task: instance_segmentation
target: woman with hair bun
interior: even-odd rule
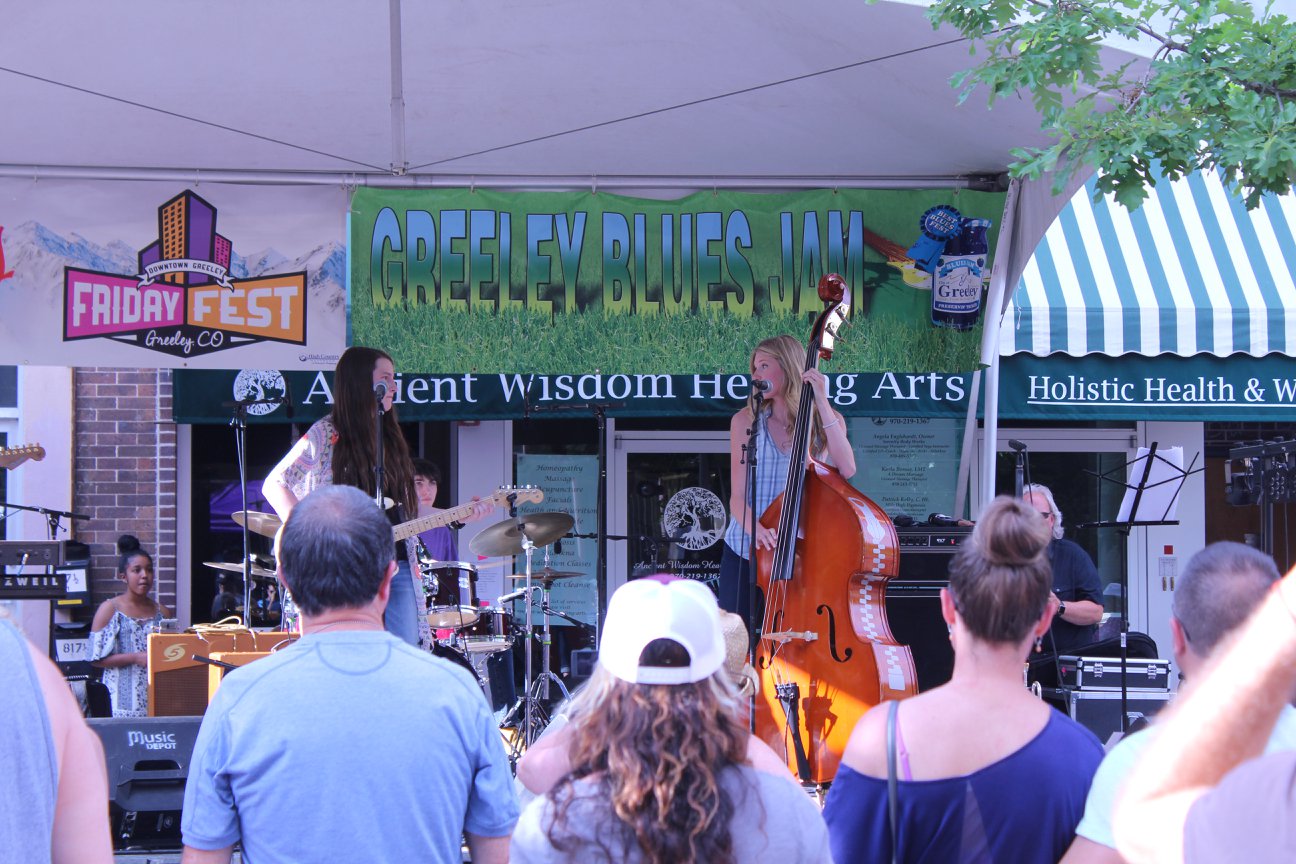
[[[170,616],[170,611],[151,596],[154,585],[153,559],[133,535],[122,535],[117,542],[119,557],[117,577],[125,583],[121,594],[102,603],[94,616],[90,638],[90,662],[103,670],[102,682],[109,690],[114,717],[142,717],[148,715],[147,664],[147,640],[150,633],[159,632],[161,619]]]
[[[1064,855],[1083,812],[1086,793],[1104,751],[1094,735],[1026,690],[1023,664],[1051,625],[1056,605],[1046,549],[1051,538],[1048,525],[1028,503],[1000,496],[984,512],[967,545],[960,549],[950,567],[950,587],[941,590],[941,606],[954,648],[955,666],[950,682],[900,703],[886,702],[866,713],[853,732],[824,808],[835,861],[1051,864]],[[888,801],[888,754],[893,752],[897,790],[893,824]]]

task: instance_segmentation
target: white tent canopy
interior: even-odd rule
[[[377,0],[172,2],[144,0],[124,6],[72,0],[56,4],[23,4],[8,10],[0,36],[0,109],[10,130],[0,149],[6,172],[86,169],[100,177],[127,168],[220,179],[219,172],[265,180],[356,175],[357,182],[376,182],[394,168],[416,184],[504,177],[521,181],[680,180],[702,187],[715,180],[791,180],[803,186],[834,183],[927,184],[1003,172],[1011,147],[1044,142],[1037,115],[1026,102],[1006,102],[989,111],[979,96],[960,106],[947,80],[972,62],[967,45],[953,30],[934,31],[917,5],[818,0],[792,6],[772,0],[611,4],[590,0],[559,2],[404,3]],[[404,102],[393,112],[393,66]]]
[[[1001,181],[1012,148],[1047,141],[1027,100],[1009,100],[989,109],[982,94],[960,105],[948,79],[973,62],[967,42],[952,30],[933,31],[919,3],[813,0],[793,5],[773,0],[663,0],[648,4],[563,0],[402,3],[398,0],[191,0],[140,0],[125,6],[89,0],[12,5],[0,30],[0,112],[8,132],[0,142],[0,176],[171,179],[187,183],[316,183],[408,186],[591,187],[654,194],[718,187],[760,189],[847,186],[948,187]],[[1047,179],[1009,195],[988,309],[995,310],[1064,200],[1050,196]],[[990,324],[983,356],[994,356],[998,329]],[[994,392],[984,408],[992,419]]]

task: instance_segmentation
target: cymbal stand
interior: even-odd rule
[[[551,654],[552,644],[551,613],[560,615],[569,620],[574,620],[550,608],[549,602],[553,581],[552,579],[542,579],[539,586],[541,593],[541,610],[543,614],[543,628],[540,636],[541,648],[541,671],[535,682],[537,690],[536,698],[546,700],[550,698],[549,685],[550,681],[555,683],[565,698],[569,698],[570,694],[559,677],[551,671]],[[528,616],[534,603],[534,595],[527,593]],[[548,546],[546,549],[544,563],[546,570],[549,564]]]
[[[533,554],[535,547],[530,538],[522,531],[522,542],[525,559],[525,576],[524,591],[527,599],[525,620],[526,648],[524,655],[524,692],[520,702],[523,709],[523,726],[522,735],[524,743],[529,746],[538,735],[539,730],[534,727],[537,721],[535,700],[531,692],[533,688],[533,673],[530,640],[534,630],[533,612],[531,602]]]

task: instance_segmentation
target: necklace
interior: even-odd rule
[[[793,436],[792,429],[792,423],[785,424],[776,422],[776,418],[771,414],[767,421],[767,427],[770,436],[775,445],[780,451],[785,452],[790,448]]]
[[[354,624],[369,625],[375,629],[381,629],[376,626],[374,621],[367,619],[349,618],[347,619],[340,619],[320,625],[311,625],[309,632],[318,632],[338,625],[347,624]]]

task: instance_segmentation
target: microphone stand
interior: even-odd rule
[[[749,520],[749,539],[746,562],[740,577],[739,589],[747,587],[747,608],[742,612],[747,624],[749,641],[748,650],[748,660],[755,669],[754,650],[758,636],[758,629],[755,621],[756,567],[756,534],[758,523],[756,508],[757,441],[760,419],[764,398],[761,390],[756,390],[754,396],[754,411],[751,425],[748,430],[748,440],[742,447],[746,468],[746,492]],[[749,699],[749,731],[755,732],[755,693]]]
[[[757,511],[756,477],[758,464],[757,449],[757,437],[759,433],[760,415],[764,399],[759,389],[754,396],[754,413],[752,423],[748,430],[748,442],[743,446],[744,458],[746,462],[746,492],[749,523],[747,527],[749,537],[747,563],[740,586],[747,589],[747,607],[743,612],[749,631],[749,637],[755,635],[755,593],[754,589],[756,581],[756,535],[759,518]]]
[[[385,387],[381,395],[377,397],[376,424],[376,443],[374,472],[375,484],[375,502],[381,511],[385,512],[383,491],[385,478],[384,459],[383,421],[385,411],[383,403],[386,393]]]
[[[241,527],[243,577],[243,622],[245,627],[251,629],[251,613],[252,605],[251,594],[252,578],[251,573],[250,532],[248,514],[246,444],[247,424],[247,409],[254,405],[273,405],[288,404],[291,418],[291,399],[286,396],[258,399],[245,399],[222,402],[223,407],[232,408],[233,412],[230,424],[235,433],[236,456],[240,494],[241,509],[244,515],[244,523]]]
[[[252,583],[251,570],[250,533],[248,513],[246,441],[248,400],[238,400],[233,406],[233,414],[230,425],[234,429],[236,449],[236,461],[238,473],[241,507],[244,517],[241,529],[243,578],[243,625],[251,629],[251,587]],[[260,404],[269,400],[254,400]]]

